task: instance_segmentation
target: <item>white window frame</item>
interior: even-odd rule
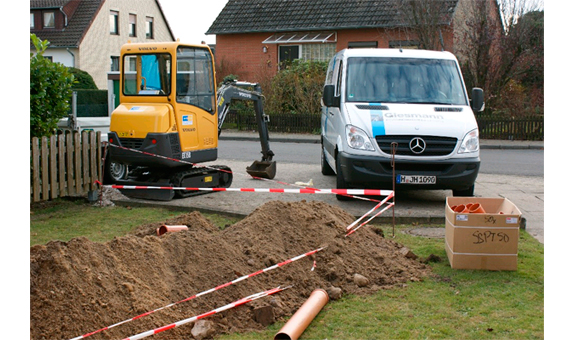
[[[146,16],[146,39],[154,39],[154,17],[148,16]]]
[[[109,16],[110,32],[111,35],[119,35],[120,33],[120,20],[119,18],[120,14],[118,10],[110,10]]]
[[[129,24],[128,33],[129,37],[137,37],[137,14],[131,13],[129,15],[129,19],[128,26]],[[133,23],[132,21],[133,18]]]
[[[43,22],[42,24],[43,28],[55,28],[56,24],[55,23],[55,12],[53,11],[45,11],[47,12],[43,12]],[[53,25],[48,25],[50,22],[50,18],[48,17],[47,19],[47,15],[50,16],[51,16],[51,24]]]

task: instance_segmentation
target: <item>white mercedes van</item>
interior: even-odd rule
[[[451,189],[454,196],[473,196],[475,182],[480,166],[479,136],[477,123],[473,111],[481,111],[484,105],[483,90],[473,88],[471,102],[468,97],[458,62],[453,54],[448,52],[402,49],[347,49],[337,53],[328,66],[322,101],[321,142],[321,170],[324,175],[336,175],[338,188],[351,188],[390,189],[395,185],[396,190],[413,189]],[[396,167],[393,172],[392,159]],[[342,200],[346,196],[336,196]]]

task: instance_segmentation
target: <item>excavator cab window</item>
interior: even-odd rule
[[[171,64],[171,58],[170,54],[164,53],[160,54],[124,55],[124,82],[123,91],[124,95],[147,96],[164,96],[170,94],[171,74],[170,70]]]
[[[215,113],[215,90],[213,80],[213,66],[211,54],[209,53],[208,49],[204,48],[186,47],[180,46],[177,51],[176,102],[193,105],[213,114]]]

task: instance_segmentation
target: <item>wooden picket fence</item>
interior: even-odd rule
[[[32,138],[30,151],[31,161],[30,198],[32,202],[44,201],[60,197],[85,195],[98,189],[97,180],[102,182],[102,153],[100,132],[86,131],[82,132],[65,133],[48,137]]]

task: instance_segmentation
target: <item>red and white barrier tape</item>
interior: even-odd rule
[[[315,254],[324,249],[323,247],[307,252],[271,266],[266,268],[241,277],[194,295],[187,298],[139,315],[100,329],[74,338],[69,340],[77,340],[85,338],[95,334],[115,327],[138,319],[144,317],[161,310],[169,308],[173,306],[216,291],[223,288],[274,269],[278,268],[306,257]],[[315,266],[315,260],[314,262],[314,268]]]
[[[394,193],[392,190],[387,197],[383,200],[381,201],[375,206],[347,227],[346,229],[349,230],[370,214],[394,197]]]
[[[359,229],[364,226],[376,217],[378,216],[391,207],[395,205],[395,203],[391,203],[385,207],[378,212],[366,221],[361,224],[353,229],[347,232],[348,233],[344,236],[346,237],[353,233]]]
[[[260,298],[274,294],[282,291],[286,289],[291,288],[291,286],[286,287],[279,287],[258,293],[248,296],[226,305],[215,309],[211,311],[164,326],[135,335],[124,339],[125,340],[136,340],[160,333],[161,332],[204,318],[226,310],[231,309],[255,300]]]
[[[270,193],[287,193],[310,194],[327,194],[350,195],[384,196],[389,196],[393,194],[393,191],[388,190],[368,189],[326,189],[304,188],[300,189],[280,188],[208,188],[186,187],[154,186],[115,185],[110,185],[110,187],[117,189],[140,189],[163,190],[174,190],[197,191],[237,192],[247,192]]]
[[[225,172],[228,173],[233,173],[233,172],[196,163],[189,162],[167,157],[134,149],[129,148],[117,145],[110,143],[107,145],[114,147],[134,152],[150,156],[164,159],[172,161],[212,170]],[[289,183],[276,180],[259,177],[251,175],[243,174],[245,176],[259,180],[272,182],[284,185],[290,186],[301,187],[301,186]],[[372,199],[358,196],[346,195],[354,198],[362,200],[371,201],[378,202]]]

